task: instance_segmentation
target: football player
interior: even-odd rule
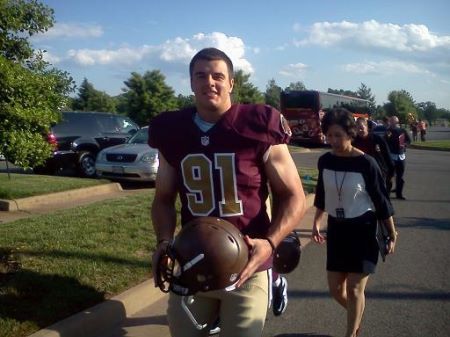
[[[220,313],[221,337],[244,336],[248,337],[261,336],[267,312],[269,297],[269,273],[275,248],[298,224],[305,211],[305,197],[297,169],[286,145],[291,135],[289,127],[280,112],[269,106],[258,104],[232,104],[231,95],[234,84],[234,73],[232,61],[225,53],[215,48],[207,48],[199,51],[192,59],[189,67],[192,90],[195,96],[195,107],[182,110],[162,113],[152,119],[150,125],[149,144],[159,150],[160,164],[155,186],[156,190],[151,212],[153,224],[158,241],[153,257],[154,267],[173,239],[176,225],[176,213],[175,202],[178,195],[181,202],[181,226],[199,217],[213,217],[222,218],[237,227],[242,233],[249,250],[248,262],[238,276],[234,290],[224,289],[196,292],[188,304],[189,310],[203,329],[192,323],[192,317],[186,313],[181,295],[170,292],[167,314],[171,335],[175,337],[205,336]],[[265,204],[269,191],[269,185],[273,198],[273,216],[271,221],[268,217]]]

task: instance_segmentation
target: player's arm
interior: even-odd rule
[[[166,248],[169,241],[173,238],[176,225],[176,213],[175,204],[177,192],[176,187],[176,176],[175,169],[169,164],[161,153],[159,153],[159,165],[158,172],[155,184],[155,194],[151,210],[152,221],[157,240],[157,245],[153,254],[152,261],[152,271],[155,282],[155,286],[157,286],[155,274],[157,261]]]
[[[299,223],[305,212],[305,197],[302,185],[294,162],[285,144],[279,144],[271,147],[268,157],[265,164],[265,171],[269,181],[273,197],[273,208],[272,223],[266,239],[252,239],[246,236],[245,238],[247,243],[250,247],[252,252],[249,262],[240,275],[238,286],[242,285],[258,268],[262,264],[268,259],[273,252],[273,247],[276,247]]]
[[[305,196],[297,168],[289,152],[287,145],[282,144],[271,147],[268,159],[265,166],[273,198],[273,208],[272,223],[267,237],[277,246],[298,225],[306,210],[305,205]]]

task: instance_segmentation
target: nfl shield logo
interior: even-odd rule
[[[201,139],[201,143],[204,147],[205,146],[209,145],[209,136],[202,136]]]

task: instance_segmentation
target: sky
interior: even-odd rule
[[[97,89],[115,96],[123,92],[125,82],[133,71],[143,75],[146,71],[160,70],[176,94],[191,95],[188,67],[189,61],[196,52],[205,47],[217,47],[230,55],[236,69],[250,74],[250,82],[263,92],[271,78],[283,89],[292,82],[302,81],[309,90],[326,91],[330,88],[357,91],[362,82],[370,88],[378,104],[386,103],[389,92],[396,90],[407,90],[417,103],[431,101],[439,108],[450,109],[450,0],[396,0],[348,0],[344,1],[322,0],[306,1],[300,0],[268,1],[234,0],[225,1],[183,0],[104,0],[43,0],[45,4],[54,9],[55,25],[48,32],[32,37],[33,48],[47,50],[45,58],[57,68],[69,72],[79,87],[85,77]]]

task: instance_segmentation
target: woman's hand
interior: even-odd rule
[[[387,251],[388,254],[392,254],[394,253],[397,240],[398,234],[399,233],[395,232],[389,235],[389,239],[387,245],[388,250]]]
[[[314,223],[312,233],[312,237],[313,241],[317,243],[322,244],[324,243],[326,239],[320,232],[320,226],[316,223]]]

